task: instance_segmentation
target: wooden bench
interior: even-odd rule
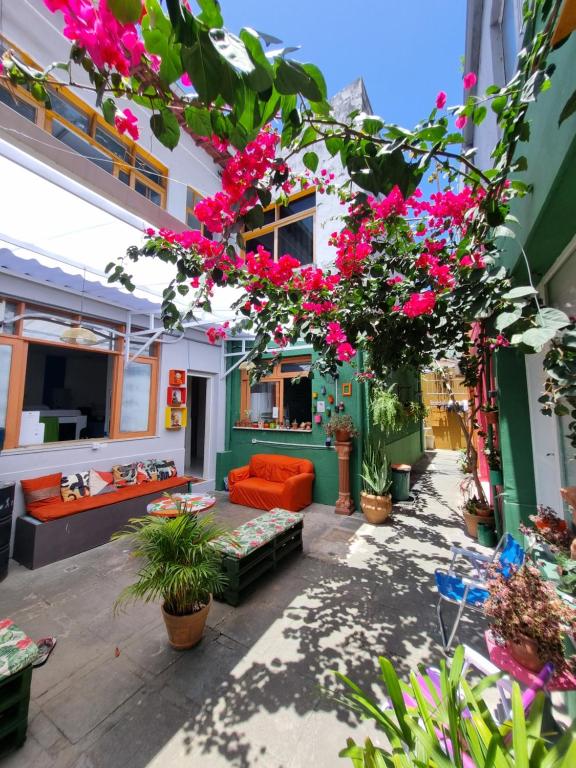
[[[220,541],[216,544],[222,553],[221,568],[227,579],[227,585],[224,591],[215,597],[220,600],[234,606],[238,605],[247,587],[267,571],[275,569],[280,561],[293,551],[302,551],[303,514],[275,508],[268,513],[248,522],[231,532],[232,540]]]
[[[32,640],[9,619],[1,619],[0,624],[0,759],[21,746],[26,738],[32,669],[32,663],[38,654],[38,648]]]

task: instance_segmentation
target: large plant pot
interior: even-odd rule
[[[498,411],[488,411],[484,413],[486,422],[488,424],[494,425],[498,423]]]
[[[464,510],[463,514],[466,528],[468,535],[474,538],[477,538],[478,532],[478,525],[480,522],[493,527],[494,523],[494,517],[490,509],[487,508],[487,514],[475,514]]]
[[[360,505],[363,513],[368,523],[376,525],[381,524],[388,518],[392,510],[392,499],[391,495],[381,496],[361,492],[360,497]]]
[[[350,442],[352,438],[351,437],[350,433],[346,430],[335,430],[335,438],[337,442]]]
[[[162,614],[166,627],[170,644],[174,649],[181,650],[189,649],[199,643],[202,638],[207,618],[212,602],[211,597],[209,603],[200,610],[195,613],[181,616],[177,616],[170,614],[165,611],[164,606],[161,607]]]
[[[521,665],[533,672],[540,672],[546,662],[539,654],[536,642],[531,638],[524,636],[518,641],[514,642],[508,641],[507,646],[512,657]]]

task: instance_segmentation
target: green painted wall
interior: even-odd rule
[[[312,432],[308,433],[262,429],[243,429],[234,427],[235,422],[240,420],[240,372],[237,368],[227,378],[226,450],[217,456],[216,489],[222,489],[224,480],[230,469],[247,464],[251,456],[257,453],[271,453],[296,456],[309,459],[314,463],[316,476],[313,494],[314,502],[332,505],[336,502],[338,492],[338,469],[336,452],[333,447],[325,447],[324,423],[329,419],[323,414],[323,422],[320,426],[313,422]],[[351,487],[356,506],[359,507],[362,436],[372,429],[368,417],[367,385],[354,380],[355,368],[343,366],[338,380],[320,377],[318,373],[314,373],[312,392],[318,392],[318,399],[327,401],[329,393],[345,405],[345,413],[349,413],[362,434],[354,440],[351,461]],[[390,460],[394,463],[414,463],[423,453],[420,425],[415,425],[401,433],[390,437],[386,442]],[[400,394],[408,399],[413,399],[413,389],[418,386],[416,377],[404,374],[399,380],[404,388]],[[342,398],[342,383],[352,382],[352,396]],[[284,353],[285,357],[302,354],[297,348]],[[321,386],[326,386],[326,395],[321,394]],[[228,358],[230,368],[236,358]]]

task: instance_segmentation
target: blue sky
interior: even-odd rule
[[[461,58],[464,52],[465,0],[283,0],[220,0],[226,26],[236,33],[243,26],[250,26],[277,36],[286,44],[303,46],[292,57],[317,64],[325,75],[330,96],[359,76],[363,77],[375,113],[387,120],[410,127],[430,112],[438,90],[446,90],[449,104],[462,103],[462,81]]]

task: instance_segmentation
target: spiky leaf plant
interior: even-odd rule
[[[208,603],[211,594],[222,589],[226,581],[220,569],[220,553],[213,543],[219,538],[226,535],[226,531],[215,523],[212,516],[200,516],[184,514],[170,519],[151,516],[131,519],[126,530],[113,534],[113,540],[124,540],[133,546],[132,557],[141,558],[143,562],[136,581],[124,589],[115,602],[115,610],[126,604],[136,600],[148,602],[163,600],[165,612],[179,616],[196,612]]]

